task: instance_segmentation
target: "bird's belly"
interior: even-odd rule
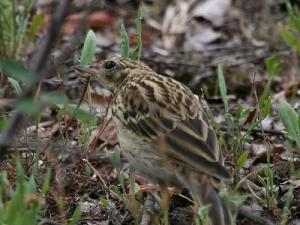
[[[180,183],[177,178],[177,174],[173,171],[166,168],[166,160],[161,157],[153,145],[150,143],[140,138],[134,133],[128,130],[124,127],[116,123],[118,140],[124,155],[128,161],[130,165],[134,170],[147,177],[156,183],[165,183],[176,186]]]

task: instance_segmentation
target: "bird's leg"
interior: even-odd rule
[[[163,184],[160,185],[161,193],[161,198],[157,195],[158,187],[155,185],[150,183],[146,183],[146,182],[143,177],[137,176],[135,177],[143,184],[140,186],[139,193],[142,193],[146,192],[152,195],[152,196],[155,200],[160,206],[162,210],[163,216],[162,224],[165,225],[169,225],[169,220],[168,216],[169,208],[170,197],[172,193],[176,193],[176,194],[180,192],[180,190],[175,188],[168,188]]]
[[[158,187],[156,185],[149,183],[148,184],[144,184],[139,187],[139,192],[142,193],[146,192],[149,193],[154,193],[158,191]]]
[[[165,185],[161,185],[161,192],[162,198],[161,205],[163,213],[163,225],[169,225],[169,210],[170,198],[170,194],[168,189]]]
[[[137,175],[135,174],[133,179],[139,184],[139,188],[138,192],[141,193],[146,193],[144,192],[150,193],[154,193],[158,192],[158,186],[154,185],[156,184],[149,183],[147,179],[146,180],[143,176]]]

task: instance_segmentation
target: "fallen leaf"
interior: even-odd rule
[[[267,116],[263,121],[262,119],[261,126],[262,124],[262,129],[265,130],[271,130],[272,128],[272,126],[274,118],[270,116]]]
[[[113,123],[111,118],[108,118],[104,123],[99,126],[98,127],[98,128],[93,131],[92,132],[88,145],[88,149],[91,151],[95,150],[96,148],[100,146],[100,141],[101,141],[114,146],[115,145],[118,143],[118,139],[116,133],[116,129]]]
[[[109,13],[104,11],[96,11],[98,12],[94,12],[87,16],[87,24],[89,28],[97,29],[105,27],[110,26],[113,24],[116,19],[116,17]],[[80,23],[84,18],[86,14],[83,12],[78,12],[80,13],[75,13],[68,16],[65,20],[63,27],[63,32],[66,34],[72,34],[76,31],[78,26]],[[48,23],[50,22],[51,18],[48,14],[45,17],[45,22]]]
[[[246,119],[243,124],[243,127],[247,125],[248,124],[250,124],[253,120],[254,116],[256,112],[256,108],[253,108],[249,113]]]
[[[142,37],[141,35],[143,46],[149,46],[151,43],[151,38],[149,33],[142,33]],[[130,46],[134,46],[137,45],[137,34],[135,33],[133,33],[129,35],[129,42]]]
[[[190,50],[195,50],[200,51],[205,49],[207,45],[208,44],[213,42],[220,38],[223,35],[219,32],[214,31],[211,27],[206,26],[202,26],[202,29],[198,29],[197,31],[192,33],[188,32],[187,32],[186,36],[185,45],[184,44],[185,49]]]
[[[265,154],[266,154],[267,150],[266,146],[263,144],[257,144],[253,143],[251,146],[251,154],[257,158]]]
[[[91,14],[88,19],[90,28],[94,28],[94,29],[106,27],[112,25],[113,23],[116,19],[116,17],[109,13],[104,11],[99,11]]]
[[[212,24],[216,26],[220,26],[224,24],[225,22],[225,17],[226,15],[229,11],[231,7],[231,0],[208,0],[204,2],[202,2],[196,6],[192,12],[193,17],[202,17],[207,20],[211,22]]]
[[[170,48],[174,47],[175,44],[178,37],[178,34],[182,34],[186,31],[187,27],[187,23],[190,17],[189,14],[190,3],[189,2],[181,1],[177,1],[176,5],[177,6],[173,5],[168,6],[165,12],[162,25],[162,34],[163,44],[166,49],[170,49]]]

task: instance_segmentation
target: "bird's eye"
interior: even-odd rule
[[[103,66],[106,70],[110,70],[116,67],[116,63],[113,61],[109,61],[105,62]]]

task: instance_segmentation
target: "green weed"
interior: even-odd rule
[[[6,171],[2,171],[0,174],[0,224],[18,225],[23,224],[38,224],[38,217],[41,210],[44,205],[44,201],[43,198],[47,192],[49,188],[50,173],[47,173],[46,177],[40,190],[38,190],[37,185],[35,181],[36,173],[35,169],[28,178],[26,176],[19,157],[16,157],[16,183],[11,183],[12,177],[8,178],[8,175]],[[36,160],[35,166],[37,166],[37,160]]]
[[[121,36],[121,56],[125,58],[128,58],[136,60],[140,60],[142,48],[142,13],[140,8],[138,11],[138,14],[136,20],[136,34],[137,44],[131,52],[130,53],[130,48],[128,36],[127,32],[123,24],[122,23],[120,32]]]

